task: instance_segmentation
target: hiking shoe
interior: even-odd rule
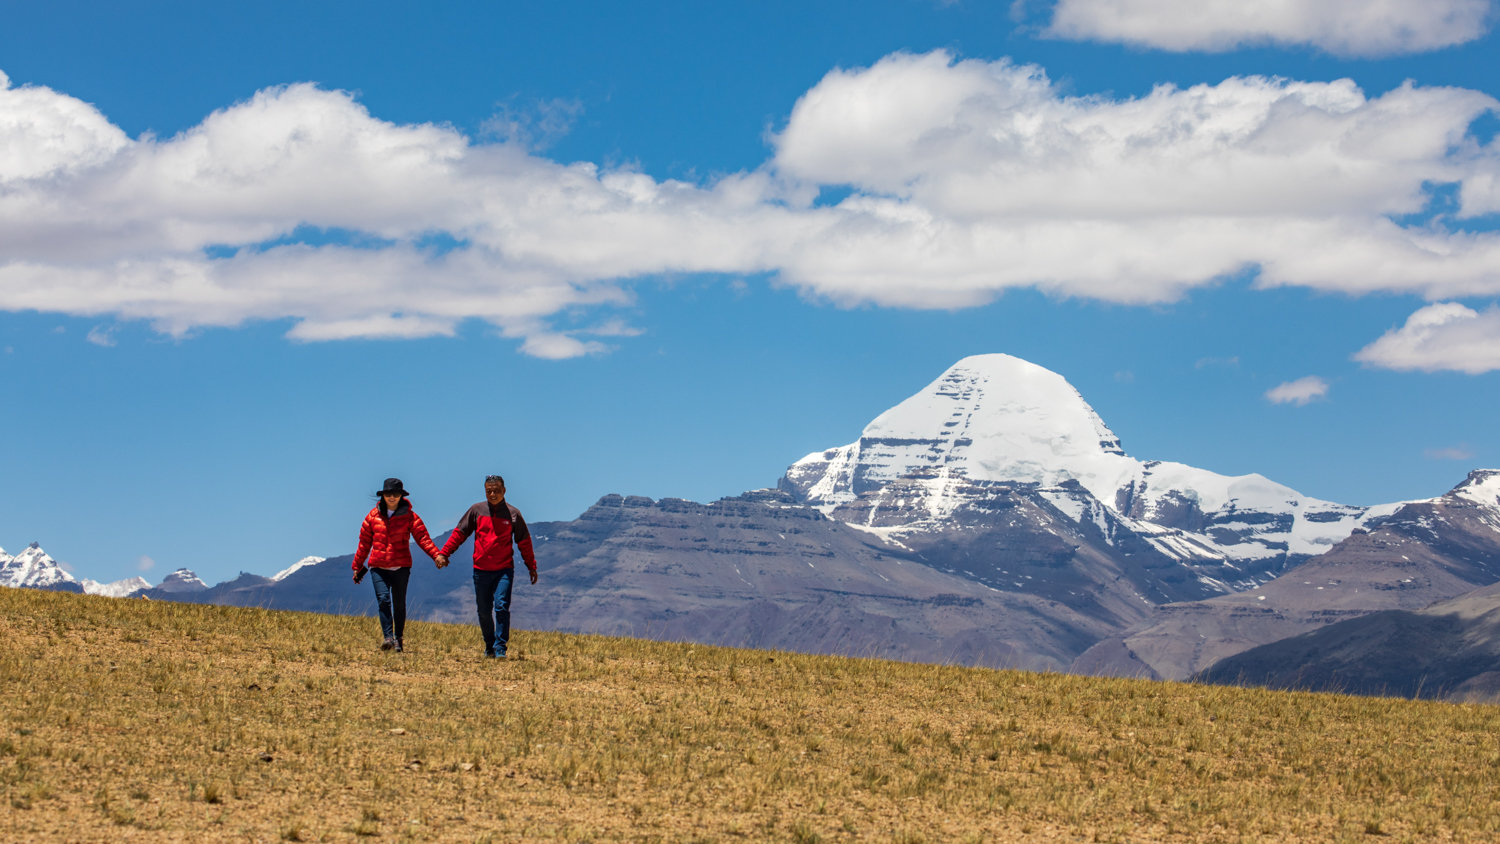
[[[404,653],[404,644],[402,639],[398,638],[395,642],[394,650],[398,653]]]
[[[379,649],[386,651],[391,650],[397,646],[397,641],[393,638],[386,638],[381,645]]]

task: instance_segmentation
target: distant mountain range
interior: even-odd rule
[[[1301,634],[1326,625],[1385,610],[1418,610],[1500,581],[1500,472],[1478,469],[1452,491],[1436,499],[1409,503],[1353,534],[1329,550],[1259,587],[1212,599],[1168,604],[1155,608],[1148,619],[1117,636],[1102,640],[1072,665],[1074,672],[1185,679],[1191,676],[1221,677],[1210,669],[1221,660],[1254,647]]]
[[[0,547],[0,586],[34,588],[117,597],[127,597],[155,592],[182,595],[206,591],[211,588],[189,569],[183,568],[169,573],[155,588],[144,577],[136,576],[108,583],[88,579],[78,580],[69,573],[35,541],[19,554],[11,556]],[[278,580],[302,567],[323,561],[323,557],[306,557],[269,580]]]
[[[1500,472],[1480,470],[1441,498],[1363,508],[1313,499],[1258,475],[1230,477],[1181,464],[1133,459],[1081,395],[1058,374],[1004,354],[962,359],[929,386],[871,421],[854,442],[811,454],[792,464],[777,487],[708,503],[608,495],[573,521],[532,524],[543,580],[516,588],[517,626],[901,659],[1181,679],[1220,679],[1215,663],[1319,628],[1384,611],[1414,612],[1500,580]],[[155,598],[368,614],[374,609],[368,586],[353,586],[347,557],[308,558],[270,578],[247,574],[210,588],[184,569],[140,594]],[[409,603],[413,618],[465,622],[475,615],[466,567],[434,570],[419,553]],[[0,583],[68,589],[72,578],[47,572],[34,547],[15,558],[0,557]]]

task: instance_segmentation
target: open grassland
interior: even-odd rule
[[[1500,840],[1500,707],[1277,692],[831,658],[599,637],[520,632],[508,662],[482,661],[476,627],[416,624],[407,629],[408,654],[380,653],[375,620],[0,589],[0,840],[490,841],[977,841]]]

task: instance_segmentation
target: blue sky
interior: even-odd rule
[[[1258,472],[1315,497],[1360,505],[1442,494],[1474,468],[1500,466],[1494,420],[1500,417],[1500,165],[1496,4],[1488,0],[1267,3],[1172,0],[555,3],[55,3],[6,8],[0,34],[0,420],[0,476],[7,489],[0,544],[12,553],[35,540],[79,576],[105,580],[190,567],[211,582],[353,550],[359,521],[384,476],[402,476],[432,529],[447,529],[496,471],[530,520],[571,519],[607,492],[708,500],[770,485],[801,455],[854,440],[865,423],[971,353],[1007,352],[1069,378],[1137,458],[1180,461],[1227,474]]]

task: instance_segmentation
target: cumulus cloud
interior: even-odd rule
[[[1300,406],[1326,398],[1330,385],[1319,376],[1307,376],[1299,379],[1281,384],[1265,393],[1266,399],[1275,404],[1292,403]]]
[[[1369,57],[1424,52],[1469,42],[1483,36],[1493,9],[1493,0],[1227,0],[1057,0],[1046,34],[1059,38],[1120,43],[1171,51],[1225,51],[1255,45],[1308,46],[1336,55]]]
[[[1182,89],[1166,85],[1133,100],[1062,96],[1039,68],[1006,62],[954,61],[945,53],[891,56],[866,69],[833,71],[799,101],[775,143],[777,172],[810,183],[851,186],[855,192],[838,206],[836,224],[816,243],[803,244],[783,261],[783,275],[835,300],[955,308],[987,300],[1008,286],[1033,285],[1060,294],[1129,303],[1166,301],[1208,281],[1258,267],[1261,285],[1293,284],[1347,292],[1402,291],[1440,297],[1495,290],[1500,237],[1400,225],[1391,216],[1422,212],[1432,184],[1461,184],[1484,174],[1494,146],[1482,148],[1467,132],[1472,121],[1500,104],[1479,91],[1406,85],[1371,99],[1348,80],[1320,84],[1251,77]]]
[[[465,318],[487,320],[532,353],[552,357],[597,351],[598,343],[571,340],[548,326],[548,318],[570,308],[625,304],[630,297],[622,282],[640,274],[770,268],[763,255],[769,238],[787,238],[817,214],[791,215],[764,201],[767,178],[736,175],[705,188],[587,164],[562,165],[531,154],[515,143],[477,144],[448,127],[393,124],[374,118],[348,94],[303,84],[262,91],[173,138],[129,140],[86,103],[42,87],[0,88],[0,274],[0,308],[141,319],[170,334],[258,319],[292,319],[289,336],[299,340],[450,335]],[[298,242],[295,232],[354,232],[360,242]],[[458,245],[442,251],[423,246],[439,233]]]
[[[304,84],[266,89],[172,138],[128,138],[92,106],[45,87],[0,87],[0,308],[144,321],[172,336],[254,320],[288,320],[294,341],[449,336],[468,320],[481,320],[534,356],[565,357],[609,351],[603,340],[633,335],[614,313],[633,304],[632,284],[658,274],[767,275],[825,302],[953,309],[986,303],[1014,286],[1119,303],[1160,303],[1229,275],[1253,271],[1261,285],[1296,285],[1347,292],[1409,292],[1435,299],[1500,294],[1500,234],[1463,232],[1449,225],[1500,207],[1500,152],[1469,134],[1470,123],[1500,104],[1482,91],[1407,85],[1371,98],[1347,80],[1319,83],[1248,77],[1125,99],[1066,96],[1035,66],[954,58],[941,52],[892,55],[867,68],[833,70],[795,103],[763,167],[696,183],[658,179],[633,170],[551,161],[518,141],[478,142],[446,126],[395,124],[372,115],[348,93]],[[1409,226],[1394,220],[1423,212],[1434,185],[1457,185],[1451,217]],[[846,197],[834,205],[816,201],[826,187]]]
[[[1432,372],[1446,370],[1477,374],[1500,369],[1500,308],[1492,306],[1482,313],[1458,303],[1446,302],[1427,306],[1413,313],[1401,327],[1393,329],[1355,354],[1354,359],[1375,367],[1395,370]]]

